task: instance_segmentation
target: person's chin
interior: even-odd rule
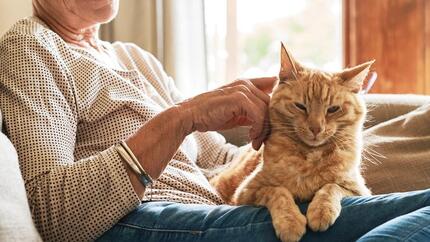
[[[118,5],[117,1],[115,1],[110,4],[106,4],[98,7],[93,7],[93,16],[95,16],[97,22],[100,23],[105,23],[109,22],[113,19],[115,18],[118,13]]]
[[[96,22],[101,23],[101,24],[110,22],[110,21],[116,17],[117,13],[118,12],[114,9],[107,7],[106,8],[97,10],[95,10]]]
[[[114,5],[118,3],[118,0],[89,0],[87,3],[91,5],[91,8],[97,10],[108,7]]]

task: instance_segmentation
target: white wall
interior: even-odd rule
[[[0,35],[3,35],[10,27],[12,25],[19,19],[29,16],[32,14],[32,9],[31,0],[0,0]]]

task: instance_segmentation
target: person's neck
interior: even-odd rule
[[[60,22],[54,17],[47,13],[44,13],[44,9],[37,9],[39,10],[34,12],[34,16],[42,20],[48,27],[59,35],[64,40],[69,43],[79,47],[88,48],[94,49],[98,51],[101,51],[102,46],[99,40],[98,33],[100,24],[91,24],[83,22],[83,21],[78,24],[75,23],[73,26],[81,26],[79,27],[72,27],[69,25],[67,25],[67,21]]]

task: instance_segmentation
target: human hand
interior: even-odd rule
[[[250,80],[256,87],[266,93],[271,93],[277,82],[278,78],[279,77],[274,76],[273,77],[269,77],[250,79]]]
[[[239,80],[211,91],[199,95],[178,104],[178,107],[186,113],[187,123],[191,125],[190,131],[198,131],[202,132],[222,130],[232,128],[238,126],[251,126],[249,134],[254,149],[259,149],[269,132],[267,123],[268,119],[268,112],[267,110],[270,98],[266,92],[270,92],[273,86],[276,81],[276,77],[270,77],[266,78],[259,78],[248,80]]]

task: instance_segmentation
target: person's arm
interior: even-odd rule
[[[197,165],[205,170],[210,172],[210,176],[214,175],[210,171],[231,161],[238,153],[237,147],[227,143],[223,136],[214,132],[200,133],[194,135],[195,136],[199,150],[199,156],[197,160]],[[134,56],[143,60],[139,63],[145,63],[147,69],[151,70],[150,72],[155,74],[147,77],[149,80],[157,85],[161,85],[167,94],[168,102],[175,103],[180,103],[184,101],[184,97],[174,84],[174,80],[169,76],[167,74],[158,60],[152,55],[133,44],[127,44],[128,49],[133,52]],[[276,83],[277,77],[268,77],[266,78],[259,78],[251,79],[250,82],[239,80],[220,88],[217,91],[234,86],[239,86],[236,88],[249,89],[250,88],[259,93],[259,99],[267,103],[269,98],[266,94],[270,93]],[[255,90],[259,88],[262,92]],[[154,77],[158,80],[153,80]]]
[[[261,140],[264,133],[264,122],[266,118],[268,100],[254,87],[250,86],[248,82],[241,82],[234,85],[225,86],[215,90],[207,92],[186,100],[172,107],[161,113],[149,121],[134,135],[126,141],[128,145],[140,162],[143,168],[154,178],[158,178],[173,156],[185,137],[195,131],[203,132],[220,130],[237,126],[238,125],[248,125],[252,126],[250,135],[253,140]],[[254,147],[258,150],[259,146]]]
[[[174,155],[186,136],[192,132],[192,124],[184,115],[180,108],[175,106],[168,109],[162,112],[147,122],[132,136],[126,141],[127,144],[133,153],[138,159],[145,170],[153,179],[157,179]],[[134,178],[131,181],[134,188],[140,196],[142,196],[145,188],[140,181]]]
[[[94,156],[76,161],[74,155],[79,112],[71,78],[63,59],[51,47],[53,43],[51,38],[37,38],[33,36],[11,33],[0,42],[0,105],[4,115],[7,132],[17,150],[28,198],[35,223],[42,237],[48,241],[84,241],[93,240],[116,223],[120,219],[139,205],[140,201],[132,186],[124,164],[114,147],[109,148]]]

